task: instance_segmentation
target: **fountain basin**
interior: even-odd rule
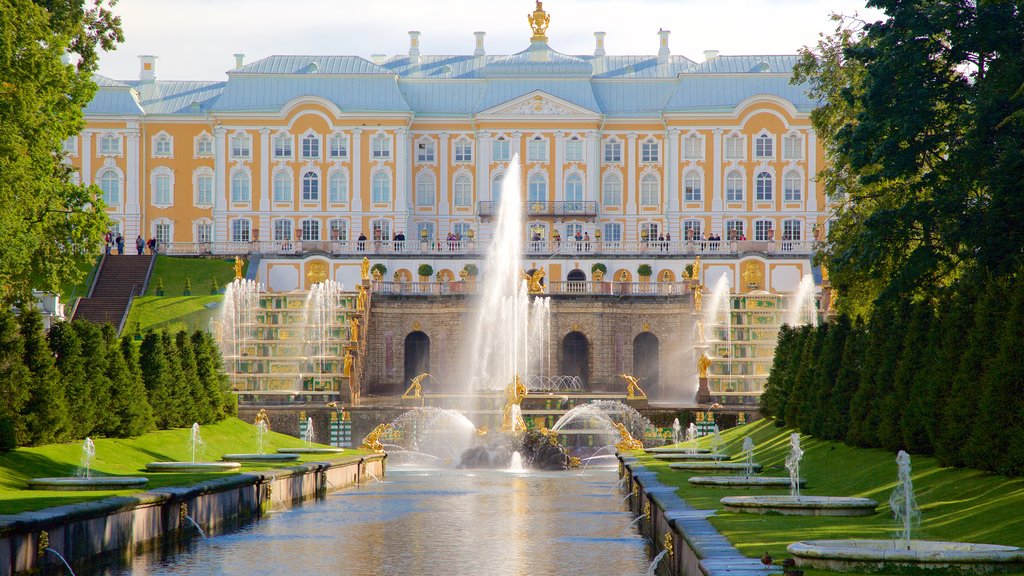
[[[669,468],[676,470],[698,472],[730,472],[745,471],[747,467],[746,463],[732,462],[726,462],[709,461],[705,462],[681,462],[669,464]],[[762,465],[754,463],[750,468],[752,472],[759,473],[762,469]]]
[[[236,470],[242,466],[237,462],[151,462],[146,465],[146,470],[153,472],[176,472],[199,473],[231,471]]]
[[[279,453],[277,454],[226,454],[222,456],[222,460],[226,461],[243,462],[252,462],[257,463],[261,462],[272,463],[286,462],[298,460],[300,456],[297,454],[289,454]]]
[[[664,453],[660,454],[655,454],[653,457],[658,460],[677,461],[716,461],[729,460],[731,456],[720,453],[700,453],[696,454],[684,453]]]
[[[281,448],[276,451],[280,454],[292,454],[296,455],[311,454],[335,454],[342,453],[346,450],[343,448],[331,448],[327,447],[309,448],[302,447],[298,448]]]
[[[720,500],[726,511],[766,514],[766,513],[776,513],[784,515],[823,516],[868,516],[874,514],[878,503],[872,499],[851,497],[807,496],[745,496],[727,497]]]
[[[694,485],[712,487],[745,488],[788,488],[791,483],[789,477],[731,476],[696,476],[689,479],[689,483]],[[801,488],[806,486],[806,480],[800,480],[799,484]]]
[[[49,478],[33,478],[28,481],[28,489],[33,490],[76,491],[107,490],[113,490],[141,488],[149,481],[144,477],[93,477],[89,478],[79,477],[51,477]]]
[[[695,449],[688,449],[676,446],[671,447],[655,447],[646,449],[646,453],[657,454],[702,454],[711,453],[710,449],[699,448]]]
[[[797,565],[843,572],[856,571],[872,571],[884,568],[909,567],[924,569],[947,570],[951,568],[966,573],[1009,573],[1018,574],[1024,571],[1024,549],[1007,546],[952,542],[913,540],[868,540],[849,539],[845,540],[819,540],[798,542],[788,546],[789,553],[793,555]]]

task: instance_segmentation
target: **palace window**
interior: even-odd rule
[[[504,178],[504,173],[498,173],[493,178],[491,182],[491,198],[494,203],[500,204],[501,200],[501,194]]]
[[[660,198],[660,184],[657,176],[652,173],[648,173],[641,178],[640,189],[640,205],[644,207],[658,206]]]
[[[340,170],[336,170],[329,175],[329,201],[333,204],[343,204],[348,202],[348,179],[346,174]]]
[[[622,225],[618,223],[605,223],[603,227],[604,229],[604,235],[602,239],[605,244],[610,242],[615,243],[622,241]]]
[[[154,224],[154,235],[159,245],[164,246],[171,243],[173,241],[172,226],[169,222],[159,222]]]
[[[616,172],[611,172],[605,176],[602,187],[603,205],[607,207],[621,207],[622,203],[622,187],[623,189],[622,177]]]
[[[702,236],[702,230],[703,220],[691,219],[689,220],[683,220],[682,225],[683,239],[687,241],[694,241],[699,240]]]
[[[802,138],[797,134],[792,134],[784,138],[784,159],[791,160],[797,160],[802,159],[803,155],[802,142]]]
[[[281,219],[273,221],[273,240],[279,242],[286,241],[290,241],[294,238],[293,231],[293,224],[291,220]]]
[[[386,219],[379,219],[371,221],[372,240],[389,240],[392,238],[391,229],[391,221]]]
[[[251,182],[250,175],[245,170],[238,170],[232,175],[231,182],[231,201],[234,203],[246,203],[250,202],[251,196]]]
[[[208,172],[205,171],[196,173],[195,180],[195,192],[194,197],[196,206],[211,206],[214,200],[213,179],[213,175]]]
[[[458,222],[453,224],[453,232],[460,238],[464,240],[468,240],[468,231],[472,228],[472,224],[467,222]]]
[[[732,135],[725,138],[725,158],[731,160],[736,160],[744,158],[743,140],[741,136],[737,135]]]
[[[320,234],[321,224],[319,220],[309,219],[301,221],[301,239],[304,241],[320,241]]]
[[[684,202],[698,202],[702,201],[702,181],[701,176],[698,172],[690,170],[692,171],[687,172],[684,179]]]
[[[206,157],[213,156],[214,152],[214,140],[209,134],[204,134],[197,137],[195,141],[195,155],[198,157]]]
[[[100,139],[100,154],[108,155],[121,154],[121,140],[119,136],[115,134],[104,134]]]
[[[302,200],[310,202],[319,202],[320,198],[320,179],[318,174],[313,171],[308,171],[303,174],[302,181]]]
[[[428,173],[422,173],[416,177],[416,186],[415,190],[416,196],[416,205],[419,207],[433,207],[435,202],[435,181],[433,176]]]
[[[784,201],[791,202],[797,202],[802,200],[802,176],[798,171],[790,170],[784,174]]]
[[[417,142],[417,162],[435,162],[435,145],[433,140],[428,139],[424,139]]]
[[[726,177],[725,187],[726,197],[726,202],[743,202],[744,198],[744,179],[742,173],[736,169],[728,173]]]
[[[529,177],[528,184],[528,201],[532,203],[535,202],[543,202],[547,201],[547,180],[544,174],[538,173],[534,173]]]
[[[547,141],[541,137],[538,136],[528,141],[527,156],[527,161],[532,162],[546,162],[548,159],[548,148]]]
[[[760,134],[755,140],[755,147],[754,156],[757,158],[771,158],[774,156],[773,145],[773,140],[771,136],[766,134]]]
[[[654,241],[658,240],[659,232],[659,223],[645,222],[647,223],[641,223],[639,228],[640,240],[647,241]]]
[[[348,240],[348,224],[346,220],[338,219],[333,219],[329,221],[329,226],[330,240],[335,241],[343,242]]]
[[[604,162],[614,163],[618,163],[622,162],[622,144],[620,141],[612,139],[604,143]]]
[[[772,239],[770,233],[773,229],[773,222],[770,220],[756,220],[754,223],[754,240],[763,242]]]
[[[703,145],[702,138],[698,135],[694,134],[688,136],[683,139],[683,159],[696,160],[703,158]]]
[[[292,157],[292,139],[290,135],[286,134],[279,134],[274,137],[273,144],[273,155],[275,159],[283,159]]]
[[[231,238],[233,242],[251,242],[251,221],[248,219],[240,218],[231,220]]]
[[[756,192],[755,201],[773,201],[773,180],[772,175],[768,172],[761,172],[756,175],[755,184],[756,182]]]
[[[583,142],[578,137],[574,136],[565,142],[565,160],[568,162],[580,162],[584,161],[584,149]]]
[[[195,225],[195,242],[200,243],[209,243],[213,241],[213,225],[208,221],[204,220],[202,221],[198,221]]]
[[[373,175],[372,182],[372,202],[375,204],[386,204],[391,202],[391,179],[390,174],[384,171],[378,171]]]
[[[569,202],[583,202],[583,179],[579,174],[573,173],[566,177],[564,194],[565,200]]]
[[[329,157],[333,160],[343,160],[348,158],[348,137],[344,134],[334,134],[329,139]]]
[[[160,134],[154,138],[154,151],[152,155],[162,157],[169,157],[173,155],[173,142],[171,137],[166,134]]]
[[[320,159],[320,137],[314,134],[308,134],[302,138],[301,144],[302,148],[302,159]]]
[[[725,223],[725,239],[728,241],[739,241],[744,235],[744,221],[740,220],[727,220]]]
[[[802,222],[798,220],[784,220],[782,223],[782,230],[783,234],[781,240],[798,241],[802,240]]]
[[[121,204],[121,194],[122,180],[118,172],[113,169],[108,169],[100,173],[98,180],[101,189],[104,202],[108,205],[116,206]]]
[[[372,158],[375,160],[386,160],[391,158],[391,145],[390,137],[386,134],[378,134],[372,138]]]
[[[659,162],[659,142],[653,139],[648,139],[643,142],[641,146],[641,162],[646,163],[655,163]]]
[[[154,175],[153,180],[153,204],[159,206],[168,206],[172,204],[172,176],[167,173],[159,173]]]
[[[237,133],[231,136],[231,155],[232,159],[248,159],[251,155],[251,137],[245,133]]]
[[[503,137],[500,137],[492,142],[492,160],[498,162],[509,162],[511,157],[510,148],[510,142]]]
[[[76,136],[71,136],[64,140],[62,148],[65,153],[69,155],[77,155],[78,147],[78,140]]]
[[[456,177],[453,184],[453,205],[456,207],[467,207],[471,206],[472,198],[472,184],[469,176],[463,174]]]
[[[472,162],[473,158],[472,149],[472,142],[467,138],[461,138],[455,142],[455,147],[454,162]]]
[[[290,203],[293,201],[293,187],[291,174],[286,170],[277,170],[274,175],[272,184],[273,192],[273,202]]]

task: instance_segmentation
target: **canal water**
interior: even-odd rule
[[[178,550],[134,557],[129,564],[90,572],[95,575],[352,575],[483,576],[644,575],[650,562],[643,540],[631,525],[634,516],[627,510],[614,467],[590,467],[584,472],[563,472],[472,470],[430,470],[391,466],[384,481],[333,493],[323,501],[269,514],[261,520],[206,540],[194,539]]]

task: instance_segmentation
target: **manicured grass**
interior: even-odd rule
[[[713,525],[748,557],[759,557],[766,551],[780,561],[787,556],[786,546],[800,540],[854,538],[891,539],[896,527],[887,501],[896,483],[897,472],[894,454],[878,449],[863,449],[803,436],[801,442],[804,453],[800,471],[808,486],[800,492],[805,495],[868,497],[879,502],[878,513],[865,517],[816,517],[748,514],[719,511],[709,519]],[[933,457],[912,456],[914,490],[922,517],[921,525],[913,533],[913,538],[1024,546],[1024,480],[998,476],[971,469],[942,468]],[[722,432],[723,451],[740,461],[743,438],[750,435],[755,444],[755,460],[763,465],[765,476],[789,476],[783,462],[789,451],[790,430],[775,427],[770,420],[761,421]],[[720,498],[735,495],[787,494],[788,490],[737,490],[693,487],[688,482],[688,477],[702,474],[671,470],[668,463],[641,455],[645,465],[656,472],[663,483],[679,487],[678,494],[699,509],[721,509]],[[807,570],[808,576],[832,573]],[[709,446],[709,437],[698,441],[701,446]]]
[[[34,477],[74,476],[81,459],[81,442],[20,449],[0,456],[0,513],[14,513],[135,493],[142,490],[99,491],[93,492],[33,491],[25,489],[27,480]],[[153,432],[133,439],[94,438],[96,453],[91,469],[98,475],[123,476],[145,476],[149,479],[146,489],[191,484],[230,473],[184,474],[143,472],[146,463],[156,461],[192,461],[189,446],[190,429],[173,429]],[[256,428],[234,417],[219,423],[201,427],[201,436],[206,446],[204,460],[217,461],[226,453],[253,453],[257,451]],[[265,452],[272,453],[278,448],[304,446],[303,440],[271,431],[266,438]],[[364,450],[348,450],[339,454],[304,455],[296,462],[329,460],[369,453]],[[266,465],[244,465],[241,472],[286,467],[293,463],[275,463]]]
[[[184,330],[207,329],[210,320],[219,312],[219,305],[223,299],[223,295],[207,295],[203,296],[177,297],[144,296],[134,299],[125,327],[127,334],[144,334],[148,329],[161,330],[165,329],[174,332]],[[215,302],[218,306],[211,308],[206,306]]]
[[[233,259],[225,259],[194,257],[174,257],[158,255],[153,270],[146,296],[156,296],[158,283],[162,279],[164,287],[164,295],[171,297],[182,296],[185,288],[185,279],[190,277],[192,287],[191,291],[193,296],[211,295],[212,278],[216,277],[220,291],[235,278]],[[247,269],[248,262],[244,265]]]

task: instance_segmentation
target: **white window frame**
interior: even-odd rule
[[[246,160],[251,159],[252,153],[252,136],[245,132],[240,131],[232,134],[230,140],[231,158],[234,160]]]
[[[724,158],[727,160],[743,160],[745,157],[745,152],[744,137],[739,134],[729,134],[724,139]]]
[[[376,205],[391,204],[393,195],[393,180],[389,171],[384,170],[378,170],[371,175],[371,203]],[[386,185],[386,189],[381,187]]]
[[[110,156],[120,156],[123,152],[122,137],[117,134],[108,132],[100,135],[99,140],[99,155]]]
[[[197,158],[214,157],[214,151],[215,141],[212,135],[204,131],[195,137],[194,142],[194,157]]]
[[[500,205],[501,199],[501,194],[503,183],[505,176],[505,172],[501,171],[493,173],[490,183],[491,199],[495,204]]]
[[[328,151],[329,159],[334,160],[347,160],[349,157],[349,140],[347,135],[343,133],[338,132],[330,135],[328,142]]]
[[[455,140],[454,145],[453,161],[457,163],[468,163],[473,162],[473,143],[468,137],[461,137]]]
[[[499,162],[509,162],[511,158],[511,150],[510,141],[504,137],[500,137],[493,141],[492,142],[492,161]]]
[[[115,167],[103,167],[98,173],[95,181],[103,192],[103,201],[109,206],[120,206],[123,202],[125,178],[119,169]],[[110,183],[116,184],[116,189],[108,189],[106,186]]]
[[[241,218],[234,218],[229,221],[229,226],[232,242],[248,242],[252,241],[252,219],[243,217]]]
[[[65,154],[69,156],[78,156],[78,136],[70,136],[63,141],[62,145],[62,149]]]
[[[742,172],[737,169],[733,169],[726,172],[725,185],[725,198],[727,203],[744,202],[745,196],[745,178]]]
[[[660,143],[652,137],[644,140],[641,144],[641,163],[649,164],[660,162]]]
[[[193,241],[197,243],[210,243],[214,241],[214,226],[212,220],[205,218],[194,220],[193,225]]]
[[[272,240],[276,242],[289,242],[295,239],[294,224],[291,219],[283,218],[279,218],[272,221]]]
[[[612,207],[621,208],[623,204],[623,179],[621,174],[616,171],[611,171],[605,174],[602,183],[602,205],[606,207]]]
[[[769,170],[760,170],[755,176],[755,202],[774,202],[774,176]]]
[[[566,175],[563,190],[564,200],[568,202],[583,202],[585,198],[585,180],[582,174],[577,171],[571,171]]]
[[[786,241],[798,242],[803,240],[803,222],[796,219],[784,219],[781,224],[781,234],[780,239]]]
[[[798,133],[790,133],[785,136],[783,140],[783,159],[788,160],[802,160],[804,156],[803,147],[803,137]]]
[[[617,243],[622,241],[623,235],[623,224],[616,222],[607,222],[603,224],[603,233],[602,242],[606,245],[609,243]]]
[[[769,219],[758,219],[753,222],[753,227],[754,233],[753,240],[763,242],[769,240],[769,230],[774,230],[774,222]]]
[[[300,138],[300,152],[302,160],[319,160],[322,156],[322,139],[320,135],[312,131],[308,131]]]
[[[436,160],[436,146],[434,140],[430,138],[425,137],[416,141],[416,159],[417,163],[434,163]]]
[[[638,228],[638,240],[643,241],[645,240],[645,232],[646,234],[646,242],[653,242],[658,240],[660,225],[658,222],[641,222]]]
[[[273,172],[271,184],[272,201],[275,203],[283,203],[292,204],[294,201],[294,176],[291,170],[287,168],[281,168]]]
[[[757,159],[774,159],[775,155],[774,138],[768,133],[762,132],[755,137],[754,142],[754,153],[753,157]]]
[[[584,141],[577,136],[573,136],[565,141],[565,162],[585,162],[584,149]]]
[[[684,241],[691,242],[699,240],[702,238],[704,220],[698,219],[687,219],[682,221],[681,228],[682,233],[681,237]],[[692,231],[692,233],[688,237],[688,231]]]
[[[603,149],[603,162],[608,163],[622,163],[622,141],[616,138],[612,138],[604,142]]]
[[[527,162],[548,162],[549,156],[548,147],[549,149],[549,144],[548,139],[538,135],[530,138],[527,144]]]
[[[745,221],[741,219],[728,219],[723,224],[725,232],[723,238],[726,241],[738,241],[740,235],[745,235]]]
[[[294,158],[294,137],[287,133],[282,132],[275,135],[272,141],[272,155],[274,160],[288,160]]]
[[[783,198],[784,202],[801,202],[803,198],[803,175],[797,170],[792,169],[784,172],[783,181]]]
[[[386,133],[379,133],[374,135],[371,141],[371,156],[372,160],[387,161],[391,159],[392,155],[391,137]]]
[[[528,192],[527,201],[531,203],[548,201],[548,181],[546,173],[541,171],[537,171],[530,174],[528,178]]]
[[[472,180],[468,174],[458,174],[454,177],[452,191],[453,207],[458,208],[467,208],[472,206],[473,189],[472,184]]]
[[[320,241],[322,232],[322,224],[319,219],[313,218],[305,218],[300,221],[299,226],[301,233],[300,237],[302,241]]]
[[[369,239],[372,241],[377,241],[376,232],[380,230],[380,241],[391,240],[393,237],[392,231],[393,227],[393,223],[391,219],[387,218],[380,218],[370,221],[371,234]]]
[[[660,206],[661,194],[661,184],[659,176],[654,171],[645,173],[641,178],[640,183],[640,192],[639,205],[642,207],[655,207]]]
[[[683,139],[683,144],[682,148],[683,152],[683,158],[689,160],[701,160],[704,156],[704,141],[703,136],[695,133],[687,134]]]
[[[347,172],[341,169],[337,169],[330,172],[328,176],[328,200],[330,204],[337,205],[343,205],[348,204],[349,190],[349,180]]]
[[[249,171],[241,168],[232,171],[230,178],[229,193],[231,204],[250,204],[252,196],[252,178]],[[245,184],[245,191],[243,191],[238,185]],[[242,192],[244,192],[244,199],[243,197]],[[242,178],[237,180],[235,178]]]
[[[161,208],[165,208],[173,206],[174,202],[174,176],[173,171],[166,167],[156,167],[151,173],[150,183],[151,185],[151,205]],[[162,189],[165,185],[167,189]]]
[[[173,157],[173,139],[171,135],[164,131],[161,131],[152,137],[152,157],[158,157],[169,158]]]
[[[703,202],[703,176],[698,170],[689,170],[685,172],[683,180],[684,186],[684,202]]]
[[[434,208],[436,200],[436,180],[433,174],[428,171],[424,171],[419,173],[416,177],[415,184],[415,203],[418,208]]]
[[[349,236],[349,224],[347,219],[339,218],[329,219],[327,228],[328,232],[328,239],[332,241],[344,242],[348,240]]]
[[[322,185],[319,171],[312,169],[304,169],[302,173],[301,181],[301,195],[300,197],[302,202],[319,203],[321,200],[321,193]]]
[[[158,218],[153,221],[151,227],[151,237],[156,239],[158,246],[164,246],[173,242],[174,232],[173,221],[166,218]]]

